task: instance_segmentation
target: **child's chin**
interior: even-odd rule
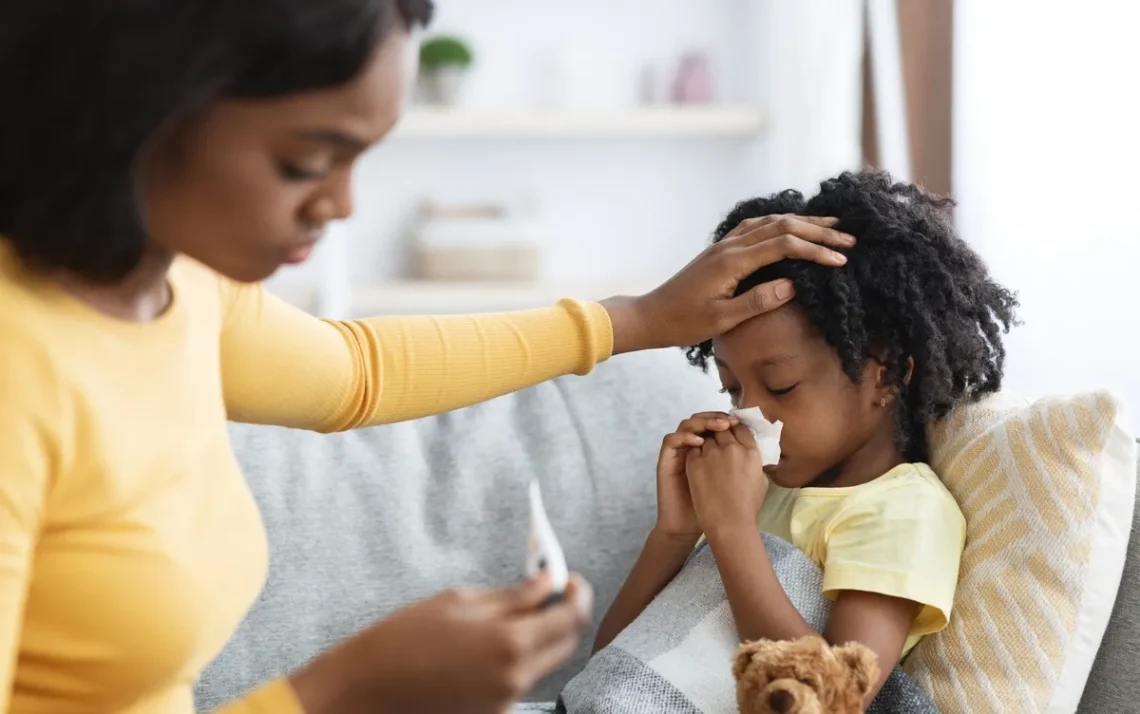
[[[796,464],[790,463],[784,458],[777,465],[762,467],[771,484],[786,489],[799,489],[812,486],[818,478],[813,473],[805,473],[800,469],[796,468]]]
[[[765,474],[773,485],[783,488],[798,488],[802,486],[795,477],[794,469],[789,469],[785,464],[783,460],[777,464],[765,466],[763,468]]]

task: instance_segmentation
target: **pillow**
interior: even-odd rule
[[[1125,560],[1136,490],[1136,444],[1126,423],[1121,402],[1106,392],[1054,397],[1028,403],[1003,392],[958,408],[930,431],[931,464],[959,503],[967,520],[967,535],[954,611],[948,628],[918,644],[903,667],[931,695],[939,711],[1068,714],[1075,712],[1113,608]]]

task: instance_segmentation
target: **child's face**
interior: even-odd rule
[[[806,486],[839,467],[861,451],[880,451],[894,442],[890,407],[884,408],[881,401],[890,393],[880,385],[881,367],[874,361],[866,362],[860,383],[853,383],[843,370],[838,353],[813,328],[802,309],[795,302],[747,321],[713,341],[715,361],[723,385],[738,408],[759,407],[768,421],[783,421],[780,463],[764,468],[772,483],[793,489]]]

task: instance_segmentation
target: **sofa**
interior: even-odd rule
[[[679,350],[624,355],[600,366],[589,376],[562,378],[470,408],[422,420],[331,435],[232,424],[233,445],[262,511],[272,550],[269,577],[262,594],[226,648],[204,674],[195,690],[198,709],[207,712],[268,678],[297,668],[323,649],[411,601],[456,585],[505,585],[523,576],[527,526],[527,483],[538,478],[550,518],[572,568],[584,574],[595,587],[595,626],[622,583],[655,519],[654,467],[661,437],[694,411],[727,408],[714,377],[688,366]],[[1115,608],[1079,710],[1083,714],[1134,714],[1140,710],[1140,533],[1134,521],[1127,563]],[[551,700],[587,659],[594,632],[589,631],[572,661],[544,680],[528,696],[531,701]]]

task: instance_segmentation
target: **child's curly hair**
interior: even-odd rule
[[[898,390],[896,417],[899,447],[907,460],[928,460],[925,426],[945,416],[962,398],[973,400],[1000,389],[1006,353],[1000,338],[1015,322],[1016,295],[993,281],[983,261],[954,231],[950,215],[953,202],[910,184],[894,182],[885,172],[848,172],[822,183],[819,194],[806,201],[800,192],[788,191],[739,203],[717,227],[712,241],[719,242],[744,219],[776,214],[838,217],[837,229],[857,237],[856,246],[844,251],[849,261],[840,269],[787,259],[761,269],[739,283],[737,295],[776,278],[790,278],[796,286],[796,301],[829,345],[836,348],[847,376],[859,382],[865,359],[873,358],[885,365],[888,382]],[[706,370],[713,344],[709,341],[687,348],[689,362]],[[914,370],[907,381],[910,359]]]

